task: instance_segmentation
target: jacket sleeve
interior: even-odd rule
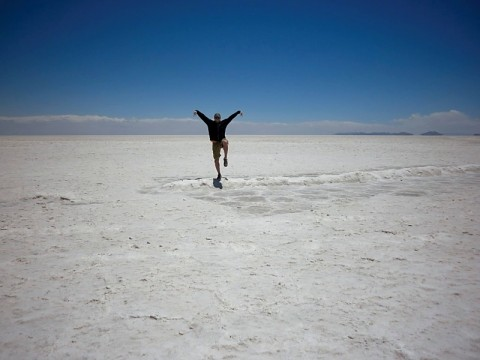
[[[229,124],[239,113],[240,115],[240,111],[238,111],[234,113],[228,117],[228,118],[224,120],[228,126],[228,122]]]
[[[208,125],[208,123],[212,121],[212,120],[207,117],[201,112],[198,110],[196,110],[197,114],[200,118],[202,120]]]

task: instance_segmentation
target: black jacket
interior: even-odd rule
[[[226,119],[223,120],[218,123],[208,118],[202,113],[196,109],[198,115],[205,123],[208,127],[209,135],[211,141],[222,141],[225,137],[225,133],[227,125],[240,113],[240,110],[231,115]]]

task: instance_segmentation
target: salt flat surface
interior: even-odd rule
[[[210,144],[206,136],[172,137],[4,137],[0,138],[0,275],[0,358],[5,359],[132,359],[478,359],[480,344],[480,137],[385,137],[333,136],[291,137],[231,136],[230,167],[223,170],[224,180],[216,183]]]

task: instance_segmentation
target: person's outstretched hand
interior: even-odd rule
[[[241,110],[239,114],[241,116],[243,116],[243,112]]]
[[[196,116],[197,115],[197,111],[195,109],[193,112],[193,116]]]

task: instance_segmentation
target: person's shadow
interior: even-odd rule
[[[223,189],[223,184],[222,186],[221,180],[219,180],[215,178],[213,180],[213,185],[214,187],[219,189]]]

